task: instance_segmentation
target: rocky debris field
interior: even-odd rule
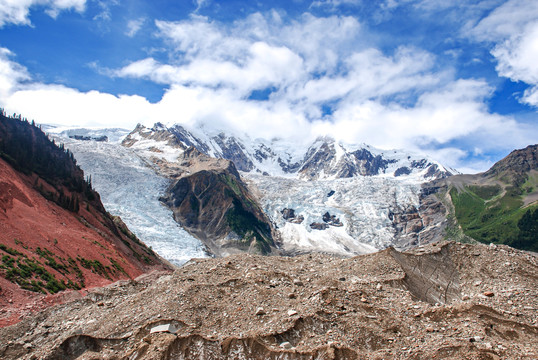
[[[192,260],[174,272],[147,275],[134,281],[121,281],[106,287],[92,289],[86,296],[27,317],[15,325],[0,329],[0,359],[11,359],[534,359],[538,358],[538,261],[536,254],[523,252],[504,246],[469,245],[456,243],[444,243],[419,247],[411,252],[401,253],[390,248],[380,252],[346,259],[315,254],[292,257],[265,257],[249,255],[236,255],[225,258]]]

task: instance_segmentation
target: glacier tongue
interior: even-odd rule
[[[181,265],[192,258],[199,258],[207,256],[200,241],[189,234],[173,219],[172,211],[163,205],[159,201],[170,181],[159,175],[135,154],[133,150],[125,148],[118,143],[73,140],[62,136],[59,141],[63,142],[68,149],[74,153],[78,163],[84,171],[86,176],[91,176],[93,187],[100,193],[102,202],[107,210],[113,215],[120,216],[130,229],[145,243],[165,259],[177,265]]]
[[[283,249],[290,253],[299,253],[315,251],[348,255],[354,255],[372,252],[394,245],[395,230],[389,217],[390,212],[404,206],[413,205],[419,207],[420,182],[413,178],[367,177],[358,177],[341,179],[310,181],[295,179],[264,176],[247,173],[241,173],[258,197],[262,207],[266,213],[273,221],[281,235]],[[337,227],[329,225],[325,230],[317,230],[310,227],[312,223],[324,224],[323,215],[327,212],[340,220],[343,226]],[[282,213],[283,209],[293,209],[296,215],[304,217],[302,224],[287,222]]]

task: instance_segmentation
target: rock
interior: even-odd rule
[[[294,285],[298,286],[302,286],[304,285],[302,281],[299,279],[294,279],[293,282]]]
[[[296,294],[294,293],[289,293],[288,296],[289,299],[294,299],[296,298]]]
[[[324,230],[328,228],[328,225],[324,223],[317,223],[315,222],[310,224],[310,227],[315,230]]]
[[[494,295],[495,294],[491,291],[487,291],[483,293],[484,296],[489,297],[493,297]]]
[[[177,328],[172,324],[162,324],[164,325],[159,325],[151,328],[150,333],[150,334],[163,332],[167,332],[173,334],[174,334],[177,332]]]
[[[463,301],[466,301],[470,299],[471,298],[467,295],[463,295],[462,298]]]
[[[298,314],[296,310],[291,309],[287,311],[288,315],[289,316],[293,316]]]
[[[263,315],[267,314],[266,313],[263,307],[258,307],[255,314],[259,316]]]
[[[282,342],[280,345],[281,348],[285,349],[289,349],[293,348],[293,347],[290,342],[289,342],[285,341],[287,342]]]
[[[383,289],[383,288],[382,284],[378,283],[376,286],[376,290],[378,291],[382,291]]]
[[[294,209],[286,208],[282,210],[281,213],[282,214],[284,219],[287,220],[295,218],[295,213]]]

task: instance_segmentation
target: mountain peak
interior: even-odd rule
[[[518,182],[522,180],[522,177],[526,177],[526,175],[529,171],[538,169],[538,144],[534,145],[530,145],[523,149],[514,150],[504,158],[493,165],[494,166],[484,173],[484,176],[495,176],[504,178],[509,182]]]
[[[178,124],[168,127],[158,122],[151,128],[139,126],[125,138],[123,144],[156,152],[156,150],[177,156],[191,146],[195,148],[201,153],[216,158],[231,160],[238,170],[247,173],[256,173],[284,177],[294,177],[311,179],[347,178],[357,176],[387,176],[400,177],[413,176],[426,180],[430,180],[444,177],[454,174],[440,164],[427,158],[399,150],[381,151],[365,144],[355,145],[341,143],[328,136],[321,136],[309,145],[303,146],[280,139],[265,140],[261,139],[252,140],[247,136],[242,137],[213,129],[209,131],[206,127],[199,127],[190,131]]]

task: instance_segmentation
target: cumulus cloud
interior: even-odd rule
[[[538,107],[538,60],[538,14],[538,3],[534,1],[523,1],[511,0],[495,9],[490,15],[480,21],[471,31],[471,36],[476,40],[494,44],[491,53],[497,61],[497,71],[500,76],[506,77],[512,80],[524,82],[532,86],[524,94],[522,101],[531,105]]]
[[[58,16],[61,11],[74,10],[78,12],[82,12],[85,10],[86,0],[0,0],[0,28],[7,24],[24,25],[32,25],[29,18],[30,8],[43,7],[48,15],[54,18]]]
[[[0,58],[0,101],[10,111],[20,112],[43,123],[49,122],[90,126],[122,126],[130,129],[138,122],[148,125],[160,122],[247,134],[252,138],[291,137],[298,143],[312,141],[316,136],[327,135],[348,143],[365,143],[385,149],[398,147],[429,153],[453,167],[485,166],[485,162],[468,163],[467,157],[473,153],[512,148],[528,144],[536,134],[536,128],[525,129],[512,118],[490,113],[485,102],[494,90],[483,80],[455,78],[452,69],[438,69],[436,55],[412,46],[403,46],[388,52],[378,48],[368,40],[362,24],[353,18],[344,16],[317,17],[307,13],[297,19],[287,19],[285,15],[273,11],[265,14],[254,14],[230,24],[224,24],[196,15],[180,22],[156,21],[159,36],[168,46],[170,52],[159,58],[149,57],[136,60],[121,68],[103,71],[110,76],[149,80],[167,86],[161,101],[152,104],[140,96],[117,96],[95,91],[83,92],[63,86],[43,84],[29,81],[27,71],[16,63],[7,49]],[[252,96],[255,91],[263,92],[266,98],[258,99]],[[456,151],[455,142],[464,142],[468,144]]]
[[[16,91],[20,83],[31,79],[27,69],[12,60],[13,54],[9,49],[4,48],[0,48],[0,99],[4,99],[11,94]]]
[[[132,128],[133,124],[139,123],[146,123],[151,116],[151,105],[144,97],[123,95],[117,96],[96,91],[82,92],[74,89],[59,85],[32,84],[17,91],[6,99],[7,109],[16,109],[18,113],[23,113],[25,117],[34,119],[41,123],[84,126],[93,127],[119,127]]]

